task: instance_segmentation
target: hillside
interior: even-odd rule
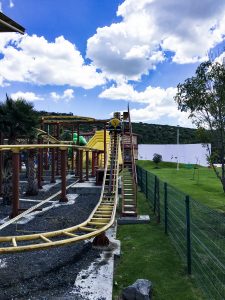
[[[177,142],[177,126],[161,125],[151,124],[139,122],[140,123],[132,123],[133,132],[139,135],[138,138],[138,143],[141,144],[176,144]],[[181,127],[179,127],[179,142],[182,143],[200,143],[200,141],[196,134],[196,129],[187,128]]]

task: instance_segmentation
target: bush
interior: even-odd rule
[[[161,161],[162,163],[162,155],[155,153],[154,153],[153,157],[153,161],[156,165],[157,168],[158,166],[158,165]]]

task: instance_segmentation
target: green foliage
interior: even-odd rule
[[[184,83],[178,85],[178,91],[175,97],[175,100],[178,105],[178,109],[189,113],[189,116],[198,127],[203,127],[209,129],[210,134],[205,135],[206,131],[201,133],[204,139],[206,138],[214,142],[218,151],[219,157],[219,161],[222,165],[222,173],[220,174],[214,169],[216,175],[221,182],[225,193],[225,169],[224,164],[225,142],[225,67],[221,64],[208,61],[200,64],[196,71],[196,73],[193,77],[186,79]],[[211,155],[209,152],[209,158]]]
[[[9,143],[14,143],[18,137],[25,136],[30,138],[35,135],[34,129],[38,124],[38,118],[37,113],[34,109],[32,104],[27,102],[23,99],[18,99],[15,101],[7,96],[5,102],[0,102],[0,131],[3,131],[4,137],[9,139]]]
[[[72,132],[69,130],[64,130],[60,135],[60,140],[67,141],[72,141]]]
[[[140,123],[132,123],[132,129],[135,134],[138,134],[138,143],[141,144],[173,144],[177,143],[177,127],[175,126],[163,125],[151,124],[139,122]],[[198,143],[202,141],[199,138],[196,134],[196,129],[187,128],[181,127],[179,127],[180,137],[180,143]]]

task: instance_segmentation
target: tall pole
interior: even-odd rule
[[[179,152],[178,153],[179,148],[178,144],[179,146],[179,125],[177,125],[177,170],[179,170],[179,158],[178,154]]]

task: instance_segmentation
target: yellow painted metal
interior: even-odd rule
[[[50,116],[45,116],[41,117],[42,121],[53,120],[57,121],[55,122],[62,120],[77,120],[92,121],[96,121],[96,119],[95,118],[79,116],[75,115],[71,116],[59,115],[58,116],[54,115],[48,115]]]
[[[12,239],[12,243],[14,247],[17,247],[16,238],[14,236]]]
[[[0,151],[17,151],[35,149],[39,149],[58,148],[63,148],[65,149],[72,148],[80,150],[89,151],[98,151],[99,149],[94,148],[90,148],[86,146],[82,146],[67,144],[26,144],[10,145],[6,144],[8,145],[0,145]]]
[[[55,144],[59,144],[60,142],[59,140],[49,134],[45,131],[41,129],[37,128],[36,127],[36,131],[39,138],[40,137],[47,141],[48,142]]]
[[[113,197],[114,205],[109,207],[105,207],[105,203],[102,209],[102,203],[105,202],[104,196],[105,188],[106,176],[108,169],[108,162],[107,162],[104,173],[103,185],[101,193],[100,199],[94,210],[86,221],[78,225],[68,228],[55,231],[39,233],[37,234],[24,235],[13,237],[15,236],[0,236],[0,254],[7,253],[29,251],[44,249],[51,247],[61,246],[70,244],[79,241],[89,239],[100,234],[105,231],[112,226],[115,220],[116,210],[118,200],[118,196],[117,191]],[[118,134],[116,143],[115,156],[115,168],[114,185],[116,186],[115,190],[118,191],[118,185],[119,163],[118,155],[119,151],[120,143],[120,138]],[[19,243],[25,241],[31,241],[31,243],[27,245],[19,245]],[[11,223],[20,218],[20,216],[18,216],[9,222]],[[13,243],[13,247],[11,246],[6,246],[7,242]],[[65,235],[69,237],[60,239],[60,235],[65,237]],[[96,216],[101,216],[97,223]],[[106,223],[104,217],[108,217],[107,222]],[[34,149],[35,145],[27,145],[27,147],[33,146]],[[55,238],[59,239],[57,241],[51,240]],[[45,241],[42,243],[39,241],[41,240]],[[106,159],[109,160],[109,155]],[[110,148],[109,154],[112,150]],[[37,145],[38,148],[41,145]],[[47,145],[48,148],[51,145]],[[57,145],[60,147],[61,145]]]

